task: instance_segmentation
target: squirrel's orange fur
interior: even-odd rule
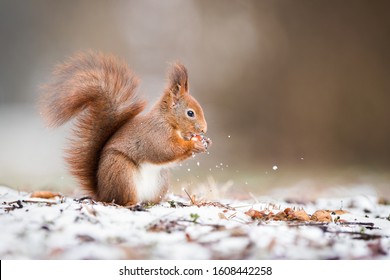
[[[195,153],[204,152],[210,142],[208,138],[204,141],[193,141],[192,135],[206,133],[207,126],[201,106],[188,92],[188,76],[186,68],[180,63],[173,64],[168,74],[168,84],[160,99],[148,113],[140,114],[144,109],[146,103],[137,96],[136,91],[139,81],[126,64],[111,55],[91,52],[77,54],[56,68],[53,81],[44,87],[45,91],[41,99],[41,112],[50,126],[59,126],[77,116],[71,145],[66,152],[66,160],[70,168],[70,172],[76,177],[81,185],[96,200],[128,205],[143,201],[159,202],[166,192],[168,185],[168,164],[183,160]]]

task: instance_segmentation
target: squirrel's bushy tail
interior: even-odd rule
[[[144,109],[146,103],[137,98],[136,91],[139,81],[126,64],[112,56],[99,53],[90,52],[77,54],[64,63],[58,66],[54,72],[54,80],[43,87],[45,92],[40,101],[41,113],[51,127],[59,126],[77,116],[73,136],[70,141],[70,146],[67,150],[66,159],[72,173],[79,181],[82,187],[92,194],[96,193],[97,183],[96,177],[101,151],[110,138],[124,123],[138,114]]]

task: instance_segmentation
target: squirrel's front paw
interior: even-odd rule
[[[196,134],[191,137],[191,141],[193,141],[194,145],[194,152],[197,153],[206,152],[208,148],[211,144],[211,139],[202,135]]]

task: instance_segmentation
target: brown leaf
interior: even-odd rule
[[[318,210],[314,212],[311,217],[311,221],[324,222],[332,222],[332,218],[329,212],[324,210]]]
[[[299,210],[292,213],[292,214],[287,217],[290,217],[291,215],[291,219],[299,221],[309,221],[310,219],[307,213],[303,210]]]
[[[35,198],[50,199],[54,199],[56,197],[61,197],[61,194],[48,191],[36,191],[31,194],[31,198]]]
[[[287,219],[287,215],[285,211],[281,211],[279,212],[273,216],[273,220],[278,221],[286,221]]]
[[[80,241],[84,243],[85,242],[94,242],[95,240],[96,239],[91,236],[86,234],[79,234],[75,236],[77,237],[76,238],[80,240]]]
[[[333,215],[342,215],[350,212],[347,212],[349,211],[338,209],[340,210],[327,210],[327,212],[331,213]]]
[[[382,197],[378,199],[378,204],[385,205],[390,205],[390,200],[383,197]]]
[[[244,213],[249,216],[253,219],[261,219],[267,216],[264,212],[262,212],[252,209],[249,210]]]
[[[248,237],[248,233],[242,228],[238,227],[237,227],[230,229],[230,233],[231,237]]]
[[[219,218],[221,219],[228,220],[228,218],[222,213],[218,213]]]
[[[194,241],[192,237],[187,233],[185,233],[185,237],[187,242],[193,242]]]
[[[285,210],[283,211],[287,216],[293,214],[294,212],[294,210],[290,208],[285,208]]]

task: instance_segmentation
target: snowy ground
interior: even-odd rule
[[[165,202],[158,205],[140,205],[131,209],[118,206],[99,203],[86,199],[58,196],[51,198],[32,197],[31,193],[19,192],[6,187],[0,187],[0,259],[390,259],[390,206],[388,201],[381,201],[375,196],[357,196],[333,199],[325,198],[302,204],[297,201],[274,200],[266,197],[253,198],[249,201],[226,200],[216,201],[198,201],[194,198],[170,195]],[[321,212],[326,217],[318,216],[316,222],[313,214],[318,210],[328,210]],[[330,217],[332,222],[326,221]]]

